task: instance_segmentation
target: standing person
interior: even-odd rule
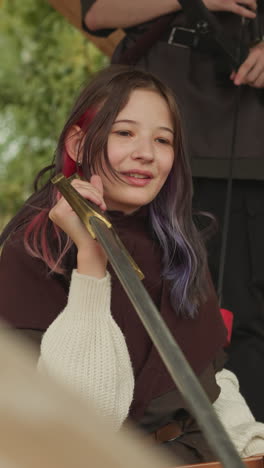
[[[222,27],[227,42],[232,40],[238,48],[243,34],[244,43],[250,48],[249,54],[237,71],[233,71],[211,41],[199,40],[198,45],[194,47],[196,35],[188,18],[177,1],[152,2],[147,0],[131,2],[111,2],[107,0],[83,0],[83,23],[92,33],[106,35],[114,28],[122,26],[127,34],[118,46],[113,58],[117,62],[122,60],[128,50],[132,50],[147,31],[154,31],[162,15],[174,13],[162,34],[156,29],[156,37],[145,51],[142,43],[140,49],[145,52],[136,61],[136,66],[152,72],[174,90],[182,113],[194,181],[194,208],[214,213],[219,225],[218,233],[207,244],[209,255],[209,266],[216,288],[219,281],[219,268],[221,253],[223,225],[235,119],[237,123],[233,158],[233,189],[230,207],[231,211],[227,241],[221,305],[234,313],[234,321],[232,339],[228,352],[229,358],[227,365],[238,376],[242,392],[257,419],[264,422],[264,407],[263,403],[264,385],[263,367],[264,357],[264,246],[263,242],[264,230],[264,135],[263,130],[264,108],[264,12],[263,0],[204,0],[205,6],[215,14]],[[237,115],[235,109],[238,89],[240,93]],[[173,32],[173,44],[168,44]]]
[[[60,137],[51,176],[62,171],[68,176],[77,171],[84,179],[71,182],[78,191],[108,214],[121,239],[145,275],[144,284],[201,382],[242,456],[264,452],[264,425],[255,421],[238,390],[236,378],[230,371],[222,370],[221,351],[226,339],[226,333],[208,271],[205,251],[201,237],[193,222],[191,205],[192,191],[191,172],[185,155],[179,113],[172,94],[167,87],[150,74],[125,67],[112,67],[101,72],[83,91],[75,103]],[[63,380],[85,399],[94,398],[100,412],[111,421],[116,431],[128,416],[160,442],[165,442],[186,464],[215,459],[214,458],[132,306],[121,287],[100,245],[91,237],[64,198],[60,197],[50,177],[45,185],[33,194],[3,232],[0,240],[4,245],[0,263],[0,309],[3,317],[16,327],[41,338],[43,334],[38,368]]]

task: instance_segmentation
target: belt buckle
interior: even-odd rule
[[[177,46],[185,48],[194,47],[196,47],[198,44],[199,39],[197,33],[198,32],[194,29],[192,29],[176,26],[174,26],[171,31],[168,41],[168,44]],[[174,41],[175,32],[179,31],[193,36],[193,40],[192,44],[187,45],[180,42]]]

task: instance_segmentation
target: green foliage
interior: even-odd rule
[[[76,29],[72,26],[44,0],[5,0],[0,7],[0,43],[1,57],[0,80],[0,225],[15,212],[32,190],[32,182],[39,169],[50,163],[56,146],[57,139],[68,112],[78,91],[93,73],[107,64],[107,58]]]

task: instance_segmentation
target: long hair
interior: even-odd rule
[[[89,180],[92,174],[107,167],[112,174],[117,177],[109,161],[107,150],[108,135],[117,116],[127,103],[131,92],[136,89],[146,89],[155,91],[166,101],[171,115],[175,134],[174,141],[174,163],[166,182],[157,196],[150,204],[150,221],[152,233],[160,245],[163,252],[163,276],[171,282],[171,303],[176,312],[187,317],[194,317],[198,303],[206,297],[207,288],[206,275],[206,253],[201,236],[194,224],[192,216],[192,181],[190,167],[185,153],[180,115],[172,92],[159,80],[151,74],[129,67],[116,65],[101,71],[84,89],[76,101],[60,136],[52,165],[44,169],[38,174],[35,185],[35,191],[22,208],[6,227],[0,238],[0,246],[11,233],[19,229],[23,229],[25,247],[31,255],[41,259],[46,263],[51,271],[67,275],[65,260],[74,249],[73,243],[66,234],[53,223],[48,216],[50,210],[57,202],[57,191],[50,181],[55,174],[65,171],[67,164],[73,164],[67,155],[65,148],[65,141],[71,127],[76,124],[80,126],[84,134],[83,144],[82,173],[85,179]],[[38,183],[42,175],[49,170],[51,172],[48,182],[39,190]]]

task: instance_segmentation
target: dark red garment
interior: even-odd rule
[[[195,319],[179,318],[172,308],[169,299],[169,285],[161,276],[161,250],[155,241],[149,236],[148,221],[145,208],[130,216],[124,216],[117,213],[112,216],[113,222],[121,239],[145,275],[144,284],[195,372],[198,376],[209,366],[226,341],[226,330],[220,314],[216,296],[212,286],[207,301],[199,308],[199,313]],[[48,275],[46,267],[41,260],[33,258],[25,251],[21,235],[17,236],[5,244],[0,263],[0,307],[1,315],[15,327],[22,329],[35,329],[45,331],[50,324],[66,305],[69,285],[61,275]],[[112,315],[124,334],[130,355],[136,380],[134,397],[130,412],[134,419],[140,419],[150,401],[174,389],[175,385],[168,373],[141,322],[110,266],[112,278]],[[208,281],[212,282],[208,274]]]

